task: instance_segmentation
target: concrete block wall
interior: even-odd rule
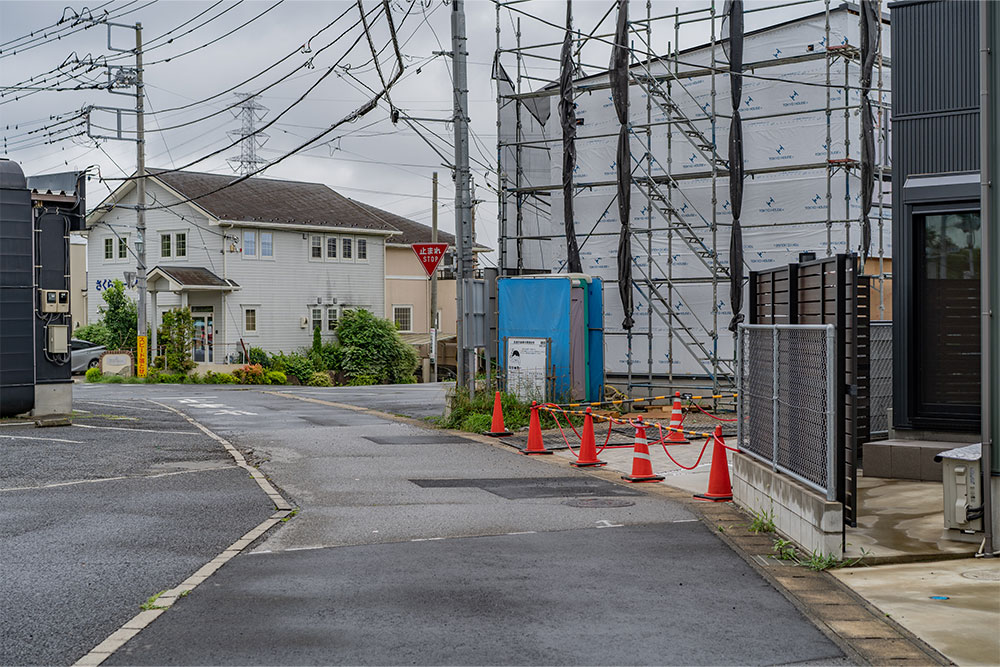
[[[806,552],[843,557],[842,539],[843,507],[841,503],[826,500],[823,496],[788,476],[774,471],[746,454],[734,453],[732,459],[734,501],[740,506],[754,513],[768,513],[772,515],[777,532],[800,547]]]

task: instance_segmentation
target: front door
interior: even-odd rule
[[[192,357],[195,362],[206,362],[210,363],[214,361],[213,346],[214,329],[213,320],[213,307],[192,307],[192,315],[194,327],[194,333],[192,349]]]

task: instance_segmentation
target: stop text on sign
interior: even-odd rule
[[[448,247],[448,243],[413,243],[411,247],[427,273],[428,276],[432,276],[437,267],[444,255]]]

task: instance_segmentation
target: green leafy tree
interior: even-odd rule
[[[106,326],[101,322],[98,322],[80,327],[73,334],[74,338],[87,341],[97,345],[109,346],[110,340],[110,334]]]
[[[337,336],[343,351],[342,369],[351,378],[367,377],[379,383],[410,383],[419,362],[415,349],[402,340],[394,324],[389,320],[377,317],[366,309],[346,310],[337,327]]]
[[[196,365],[191,356],[191,342],[194,336],[194,324],[190,309],[187,307],[168,311],[163,314],[161,324],[158,330],[158,338],[157,343],[163,351],[162,356],[163,364],[167,370],[183,374],[193,369]]]
[[[107,341],[105,345],[111,349],[120,349],[135,350],[137,333],[137,307],[135,302],[126,295],[124,282],[116,279],[110,288],[103,292],[104,305],[99,310],[102,316],[101,322],[107,331]]]

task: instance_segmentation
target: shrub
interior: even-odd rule
[[[316,370],[313,365],[310,359],[300,354],[294,353],[286,355],[282,353],[274,356],[272,366],[274,370],[280,370],[288,375],[295,376],[301,382],[306,382]]]
[[[103,374],[99,367],[94,367],[88,369],[85,373],[85,378],[87,382],[100,382]]]
[[[476,433],[486,432],[491,430],[492,422],[492,418],[490,414],[477,413],[467,415],[460,425],[460,430]]]
[[[321,350],[322,346],[321,330],[319,326],[315,326],[313,330],[313,338],[311,351],[317,353]]]
[[[268,371],[265,375],[266,384],[273,385],[283,385],[287,383],[287,378],[284,372],[278,371]]]
[[[342,370],[352,378],[360,376],[374,376],[379,383],[407,383],[419,364],[416,350],[401,339],[394,324],[388,320],[377,317],[366,309],[346,310],[337,327],[337,336],[344,351]]]
[[[264,384],[264,370],[260,364],[248,364],[234,371],[233,375],[240,384],[256,385],[257,384]]]
[[[102,296],[106,305],[99,308],[102,317],[101,322],[108,333],[108,339],[104,344],[111,349],[118,349],[135,350],[137,333],[137,306],[125,293],[125,284],[119,280],[115,280],[110,288],[104,290]]]
[[[231,374],[222,372],[218,373],[211,371],[207,371],[204,377],[204,382],[207,384],[236,384],[237,380],[235,376]]]
[[[124,383],[126,379],[121,376],[117,375],[109,375],[101,378],[101,382],[118,384],[119,383]]]
[[[196,367],[196,363],[191,359],[191,341],[194,335],[194,324],[190,309],[186,307],[163,312],[161,325],[158,330],[158,338],[157,342],[163,349],[164,368],[175,373],[185,373]]]
[[[99,322],[80,327],[74,332],[73,337],[78,339],[87,341],[97,345],[109,346],[110,338],[110,333],[103,322]]]
[[[309,386],[318,387],[329,387],[333,386],[332,382],[328,373],[324,371],[318,371],[313,373],[306,384]]]
[[[266,352],[262,348],[256,347],[250,347],[248,351],[248,358],[249,364],[255,364],[260,366],[265,369],[269,369],[271,366],[271,361]]]
[[[317,349],[315,345],[309,352],[308,356],[313,365],[315,370],[341,371],[343,368],[344,350],[337,342],[329,342],[320,345]]]
[[[358,375],[355,375],[350,378],[347,383],[348,386],[365,386],[378,384],[378,379],[376,376],[368,374],[362,374]]]

